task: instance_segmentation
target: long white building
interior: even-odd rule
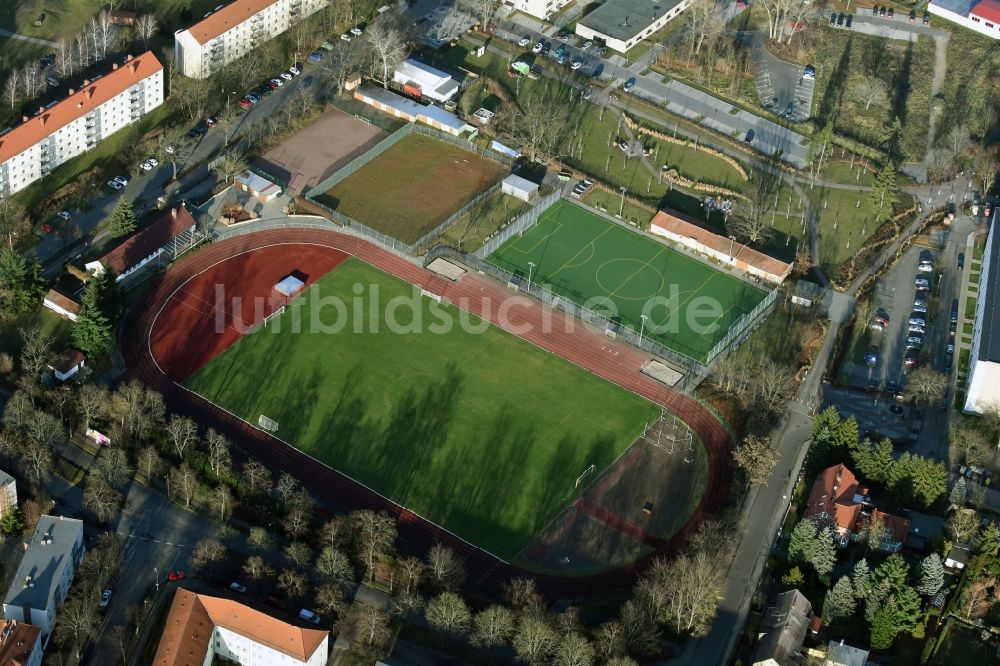
[[[931,0],[927,7],[929,13],[933,14],[995,39],[1000,38],[1000,2],[996,0]]]
[[[268,614],[232,600],[195,593],[178,586],[165,623],[156,654],[152,662],[153,666],[210,666],[217,657],[244,666],[274,666],[279,665],[326,666],[329,655],[329,631],[303,628],[287,623]]]
[[[571,0],[513,0],[513,8],[535,17],[542,19],[546,19],[568,4]]]
[[[224,66],[280,34],[304,18],[327,6],[327,0],[237,0],[209,14],[201,21],[187,29],[175,32],[175,61],[181,74],[194,78],[205,78],[220,70]]]
[[[135,122],[164,102],[163,66],[151,51],[136,57],[129,57],[123,65],[114,65],[112,71],[94,80],[84,80],[80,90],[70,90],[68,97],[39,111],[32,117],[25,117],[21,123],[0,135],[0,195],[9,195],[46,176],[60,164],[96,146],[106,137]]]
[[[994,212],[988,233],[985,251],[982,261],[979,292],[977,300],[969,374],[964,411],[979,414],[1000,408],[1000,235],[996,228],[997,213]]]

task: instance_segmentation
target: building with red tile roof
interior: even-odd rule
[[[194,78],[205,78],[218,71],[226,64],[242,56],[285,31],[301,20],[328,5],[327,0],[237,0],[208,13],[200,21],[187,29],[175,31],[175,60],[182,75]]]
[[[974,31],[991,37],[995,39],[1000,38],[1000,3],[996,0],[931,0],[927,8],[928,12],[944,18]]]
[[[196,222],[187,209],[186,205],[182,204],[167,211],[152,223],[128,236],[118,245],[98,260],[87,263],[85,269],[94,274],[100,274],[106,269],[114,270],[119,281],[155,260],[182,236],[188,236],[194,241]],[[176,257],[170,256],[171,260]]]
[[[40,666],[42,659],[41,632],[40,628],[33,625],[11,620],[0,620],[0,666]]]
[[[83,81],[79,89],[71,89],[66,98],[38,110],[33,117],[25,117],[22,122],[0,135],[0,195],[9,195],[48,175],[57,166],[97,145],[105,138],[138,120],[164,102],[163,67],[151,51],[134,58],[129,56],[123,65],[114,64],[110,72],[97,78]]]
[[[823,470],[814,481],[803,518],[812,519],[822,526],[829,526],[840,546],[846,546],[850,540],[864,540],[868,538],[872,523],[880,525],[871,547],[890,552],[897,552],[906,540],[910,525],[910,520],[871,508],[867,488],[861,486],[853,472],[842,463]]]
[[[781,261],[766,254],[718,233],[690,217],[673,211],[659,210],[652,220],[650,229],[652,233],[664,237],[697,253],[711,258],[757,278],[780,285],[791,274],[792,264]]]
[[[213,661],[212,657],[218,657],[246,666],[269,666],[273,664],[298,664],[308,666],[325,666],[329,653],[329,631],[298,627],[236,601],[196,593],[184,588],[177,588],[153,662],[153,666],[200,666]]]

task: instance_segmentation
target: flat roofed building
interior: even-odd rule
[[[981,276],[976,308],[968,381],[964,408],[964,412],[982,414],[1000,407],[1000,235],[996,228],[996,213],[994,213],[988,234],[981,269]]]
[[[70,89],[68,97],[30,117],[0,136],[0,195],[10,195],[45,177],[58,166],[98,145],[104,138],[136,122],[164,102],[163,66],[151,51],[136,57],[130,57],[122,65],[114,64],[111,72],[92,80],[85,80],[79,90]]]
[[[329,652],[329,631],[297,627],[258,610],[232,600],[197,594],[185,588],[177,588],[153,662],[153,666],[201,666],[212,663],[215,656],[245,666],[271,666],[275,664],[290,664],[310,666],[325,666]]]
[[[189,28],[175,32],[175,60],[181,74],[194,78],[205,78],[220,70],[224,66],[286,31],[301,20],[328,5],[327,0],[238,0],[205,15],[203,19]]]
[[[407,59],[397,66],[393,75],[393,81],[409,88],[413,88],[425,97],[438,102],[445,102],[455,96],[459,88],[459,82],[446,73],[414,59]]]
[[[47,643],[56,620],[57,611],[62,604],[74,579],[76,569],[84,555],[83,522],[75,519],[46,515],[42,515],[30,539],[25,542],[24,555],[4,598],[3,611],[5,619],[33,624],[40,629],[43,645]]]
[[[513,8],[532,16],[542,19],[546,19],[568,4],[571,0],[513,0]]]
[[[41,632],[39,628],[33,625],[9,620],[1,620],[0,625],[0,666],[40,666],[42,659]]]
[[[994,38],[1000,38],[1000,3],[996,0],[945,0],[932,0],[927,7],[929,13],[934,14],[981,34]]]
[[[601,42],[613,50],[624,53],[662,28],[692,4],[693,0],[607,0],[606,2],[579,20],[575,29],[577,34],[584,38]]]

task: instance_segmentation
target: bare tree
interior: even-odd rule
[[[170,101],[192,122],[204,117],[213,93],[212,87],[209,79],[196,79],[188,77],[180,77],[171,87]]]
[[[975,175],[981,186],[983,195],[987,195],[992,189],[995,183],[998,171],[1000,171],[1000,160],[996,147],[992,146],[979,151],[974,159]]]
[[[273,540],[265,527],[254,526],[250,528],[247,541],[250,546],[258,550],[267,551],[273,549]]]
[[[327,581],[336,585],[345,590],[349,589],[355,581],[354,570],[347,556],[335,546],[330,545],[323,548],[317,560],[315,567],[317,572]]]
[[[546,663],[554,649],[558,638],[547,617],[541,614],[525,614],[519,619],[512,641],[512,645],[518,659],[530,665]]]
[[[134,470],[130,465],[127,453],[121,448],[104,448],[98,457],[95,467],[92,471],[92,475],[97,475],[113,487],[119,490],[134,477]]]
[[[11,70],[4,84],[3,97],[4,102],[9,105],[11,110],[13,110],[21,98],[21,74],[19,70]]]
[[[474,644],[491,650],[506,644],[511,638],[514,631],[516,618],[511,610],[503,606],[494,604],[474,616],[472,623],[471,640]]]
[[[134,379],[121,386],[112,398],[112,412],[119,420],[124,434],[139,441],[146,441],[154,434],[161,430],[165,414],[165,407],[161,395]]]
[[[997,596],[996,590],[998,583],[997,576],[987,575],[976,579],[967,585],[961,597],[961,608],[967,618],[977,620],[984,617]]]
[[[541,596],[537,589],[536,584],[533,578],[523,577],[520,577],[509,580],[504,586],[504,598],[513,608],[523,611],[534,611],[539,609],[543,606],[543,601]]]
[[[53,337],[43,332],[40,326],[31,326],[33,327],[19,329],[19,334],[22,340],[21,363],[23,370],[33,377],[38,377],[52,359],[52,349]]]
[[[308,529],[309,525],[309,517],[306,511],[299,508],[293,508],[286,516],[283,523],[283,527],[285,532],[290,538],[295,539],[302,537]]]
[[[771,360],[765,360],[760,366],[756,384],[755,397],[757,401],[771,413],[777,413],[792,396],[791,375],[790,369]]]
[[[40,66],[37,62],[31,62],[22,69],[21,76],[21,85],[24,95],[27,100],[33,100],[45,90],[46,82]]]
[[[345,598],[343,593],[340,588],[335,585],[325,584],[316,588],[314,599],[314,606],[319,613],[329,618],[333,617],[340,618],[347,612],[349,605]]]
[[[471,622],[471,613],[465,601],[456,593],[446,590],[429,601],[425,610],[425,617],[428,624],[433,628],[450,637],[455,637],[463,635],[467,632]]]
[[[425,568],[423,564],[418,558],[410,556],[399,560],[399,568],[404,586],[404,592],[408,592],[415,591]]]
[[[312,559],[312,550],[307,543],[296,541],[285,547],[285,555],[291,564],[300,568],[304,568]]]
[[[74,57],[76,61],[76,65],[75,69],[84,69],[89,66],[92,60],[92,52],[86,29],[84,29],[75,36],[72,44]]]
[[[910,398],[915,402],[922,402],[926,404],[941,401],[950,383],[950,376],[936,371],[927,364],[914,370],[910,374],[904,391],[906,396]]]
[[[763,0],[762,3],[767,16],[768,24],[768,37],[773,40],[780,41],[788,18],[788,14],[795,4],[802,0]]]
[[[24,442],[19,452],[21,464],[30,478],[40,487],[53,471],[53,457],[49,448],[33,439],[30,439]]]
[[[750,434],[745,437],[742,443],[732,451],[732,457],[738,468],[743,471],[749,486],[766,485],[769,477],[777,462],[777,455],[768,438]]]
[[[268,564],[258,555],[251,555],[244,563],[242,569],[244,573],[249,579],[258,584],[263,580],[273,575],[274,571],[272,567]]]
[[[139,16],[135,23],[135,32],[137,37],[142,41],[144,49],[148,49],[148,42],[158,30],[158,24],[155,14],[148,13]]]
[[[218,512],[218,517],[220,521],[225,521],[227,517],[232,511],[234,504],[233,494],[231,488],[226,483],[220,483],[213,491],[212,496],[213,502]]]
[[[230,453],[230,443],[228,439],[213,429],[209,429],[206,438],[206,444],[208,452],[208,461],[211,471],[217,476],[221,475],[226,472],[231,468],[232,461]]]
[[[179,466],[171,469],[168,479],[168,491],[185,502],[185,507],[190,507],[191,501],[193,500],[197,485],[197,478],[195,472],[186,462],[182,462]]]
[[[690,46],[690,57],[699,55],[703,46],[714,41],[725,32],[726,24],[718,19],[718,10],[713,0],[697,0],[689,6],[685,13],[687,17],[687,30],[685,36]]]
[[[498,4],[497,0],[461,0],[457,5],[462,9],[468,12],[479,24],[483,31],[488,31],[489,27],[497,8]]]
[[[100,523],[107,523],[120,512],[123,504],[123,496],[102,478],[93,476],[88,480],[83,497],[83,506],[94,513]]]
[[[218,540],[211,538],[203,538],[197,542],[193,550],[191,562],[195,568],[201,569],[221,560],[225,557],[226,549],[224,545]]]
[[[357,619],[357,629],[360,639],[365,645],[374,647],[381,646],[389,637],[389,618],[385,613],[378,609],[371,606],[364,605]]]
[[[269,470],[263,465],[256,461],[249,461],[243,465],[240,476],[241,484],[240,488],[245,496],[250,497],[259,495],[270,488],[271,480],[271,476]]]
[[[77,394],[77,408],[82,422],[81,426],[84,431],[89,429],[93,420],[107,413],[110,403],[110,395],[107,389],[99,384],[86,383],[81,385]]]
[[[948,519],[945,526],[948,533],[956,543],[963,544],[971,543],[979,528],[979,518],[977,512],[971,509],[958,509]]]
[[[594,663],[595,651],[593,644],[578,632],[565,633],[556,646],[552,662],[554,666],[590,666]]]
[[[166,431],[170,439],[178,458],[182,460],[189,446],[195,442],[197,437],[197,429],[195,423],[189,418],[175,414],[171,416],[166,426]]]
[[[388,87],[389,75],[390,71],[394,71],[396,67],[406,56],[406,44],[402,33],[387,20],[380,20],[372,24],[365,32],[365,37],[370,51],[373,71],[381,70],[383,86]]]
[[[115,36],[114,28],[107,11],[103,11],[90,21],[94,24],[93,28],[88,26],[88,32],[91,32],[95,52],[97,56],[98,60],[103,60],[107,57],[108,51],[112,43]]]
[[[558,138],[565,128],[565,115],[562,105],[556,104],[540,95],[533,95],[526,98],[519,109],[512,115],[505,131],[512,141],[519,144],[531,158],[546,159],[552,156],[558,144]]]
[[[76,62],[72,44],[64,39],[59,39],[56,43],[54,50],[55,54],[55,68],[61,78],[65,79],[73,75],[76,70]]]
[[[595,632],[596,653],[598,658],[603,662],[625,654],[627,648],[626,633],[624,625],[621,621],[615,620],[603,624],[598,627]]]
[[[235,150],[230,150],[219,157],[212,168],[212,170],[225,184],[229,184],[233,179],[248,168],[248,163],[245,156],[241,151]]]
[[[350,513],[350,520],[355,532],[355,547],[358,558],[362,563],[370,578],[373,579],[376,564],[393,546],[397,531],[395,520],[385,512],[377,513],[367,510],[362,510]]]
[[[456,590],[464,580],[466,575],[464,566],[450,547],[437,543],[429,550],[427,571],[430,579],[439,590]]]
[[[147,480],[152,480],[153,477],[158,474],[162,461],[155,447],[153,446],[146,446],[139,451],[137,459],[137,465],[138,469]]]
[[[72,597],[59,611],[59,619],[53,631],[53,641],[67,649],[72,649],[76,659],[80,658],[83,647],[97,635],[99,620],[96,604],[89,598],[79,594]]]
[[[640,584],[640,592],[649,600],[655,592],[657,601],[651,605],[651,609],[661,622],[668,623],[675,631],[699,636],[707,632],[722,597],[721,586],[722,577],[718,560],[710,553],[681,554],[671,562],[661,562],[658,566],[654,566]]]

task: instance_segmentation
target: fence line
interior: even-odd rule
[[[534,206],[509,224],[503,227],[485,241],[481,247],[473,253],[476,258],[484,259],[490,255],[516,234],[521,234],[536,223],[542,213],[557,202],[561,196],[561,192],[558,190],[537,200]]]
[[[411,123],[403,126],[378,143],[369,150],[359,155],[312,188],[304,195],[313,201],[316,196],[326,193],[337,184],[351,175],[413,132],[414,124]]]
[[[476,154],[485,159],[490,159],[509,167],[513,165],[515,161],[514,158],[492,150],[488,145],[478,145],[470,140],[447,133],[428,126],[413,121],[414,131],[429,137],[451,143],[470,152]]]
[[[352,98],[335,95],[328,99],[331,105],[363,122],[375,125],[387,132],[394,132],[405,122],[377,112],[373,113],[374,108]]]
[[[453,213],[443,222],[427,233],[422,236],[411,245],[415,248],[421,248],[426,243],[432,240],[446,231],[451,225],[455,223],[481,203],[487,198],[495,193],[501,188],[502,182],[498,182],[479,194],[459,209]]]

